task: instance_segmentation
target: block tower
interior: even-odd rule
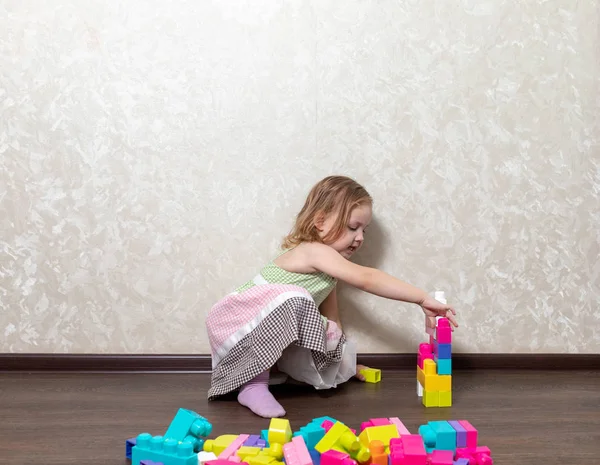
[[[450,407],[452,403],[452,372],[451,353],[452,333],[449,320],[441,317],[436,319],[436,329],[425,328],[429,336],[429,343],[420,343],[417,359],[417,393],[425,407]],[[445,304],[446,302],[444,292],[435,291],[435,299]]]

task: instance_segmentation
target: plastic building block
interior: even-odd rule
[[[371,426],[381,426],[390,425],[391,423],[389,419],[385,418],[374,418],[369,420],[371,424]]]
[[[197,453],[198,457],[198,463],[199,465],[203,465],[207,462],[213,461],[217,460],[217,456],[214,453],[210,452],[201,451]]]
[[[314,449],[315,445],[323,438],[326,432],[324,428],[318,425],[309,423],[308,425],[301,427],[299,431],[293,434],[296,436],[302,436],[309,450]]]
[[[463,448],[467,446],[467,441],[466,443],[467,436],[466,429],[457,421],[453,420],[448,422],[455,430],[457,433],[457,448]]]
[[[424,390],[423,387],[419,381],[417,379],[417,396],[422,398]]]
[[[131,459],[132,455],[132,449],[136,444],[136,438],[130,438],[126,440],[126,449],[125,454],[126,458]]]
[[[230,444],[234,442],[238,435],[230,434],[221,435],[214,439],[207,439],[203,446],[203,450],[207,452],[212,452],[218,455],[226,449]]]
[[[321,454],[316,451],[317,450],[312,449],[308,451],[310,452],[309,453],[313,462],[313,465],[320,465],[321,459]]]
[[[355,463],[353,459],[346,453],[331,449],[322,453],[320,457],[320,465],[354,465]]]
[[[422,402],[425,407],[439,407],[439,391],[424,391],[423,393]]]
[[[260,454],[261,452],[261,448],[253,446],[241,446],[236,452],[236,456],[240,457],[243,460],[250,456],[255,456]]]
[[[336,449],[347,453],[361,464],[369,460],[370,454],[367,448],[363,446],[355,435],[347,426],[340,422],[336,422],[320,441],[316,444],[315,449],[322,454],[331,449]]]
[[[451,344],[452,340],[452,332],[448,318],[440,318],[437,323],[435,334],[435,339],[438,343],[443,344]]]
[[[450,391],[440,391],[439,394],[439,407],[451,407],[452,405],[452,392]]]
[[[283,453],[286,465],[312,465],[312,460],[304,440],[300,435],[292,438],[291,442],[286,443],[283,447]]]
[[[438,359],[437,362],[437,371],[438,375],[451,375],[452,373],[452,360],[450,359]]]
[[[275,442],[270,444],[270,447],[262,449],[261,453],[258,455],[263,455],[270,456],[278,460],[284,459],[283,458],[283,445],[280,443]],[[288,443],[290,442],[289,440]]]
[[[261,441],[261,440],[260,436],[256,435],[249,435],[248,439],[247,439],[243,445],[244,446],[248,446],[253,447],[251,446],[262,447],[257,444]]]
[[[459,420],[459,424],[465,429],[466,433],[466,444],[468,448],[473,448],[473,449],[477,447],[478,433],[476,429],[466,420]]]
[[[452,465],[469,465],[469,460],[465,458],[460,458],[452,463],[454,464]]]
[[[430,457],[430,465],[453,465],[453,452],[448,450],[434,450]]]
[[[451,344],[449,343],[444,344],[440,343],[436,340],[434,342],[434,353],[435,355],[434,360],[445,359],[450,359],[451,357]]]
[[[397,428],[398,431],[401,436],[404,435],[410,435],[409,431],[398,417],[390,417],[389,419],[390,423],[394,424]]]
[[[166,439],[162,436],[153,436],[148,433],[143,433],[138,435],[136,444],[132,450],[132,465],[140,465],[140,461],[145,460],[151,460],[157,462],[161,462],[165,465],[198,465],[198,460],[197,455],[193,450],[193,445],[189,442],[179,442],[178,440],[171,438]]]
[[[452,426],[446,421],[431,421],[427,423],[433,429],[436,435],[436,441],[435,448],[438,450],[456,451],[456,432]]]
[[[207,419],[196,413],[190,410],[180,408],[173,419],[165,434],[165,437],[175,439],[178,441],[186,441],[192,443],[194,452],[202,450],[204,442],[204,438],[208,436],[212,431],[212,424]]]
[[[140,465],[165,465],[161,462],[157,462],[149,460],[142,460],[141,462],[140,460]]]
[[[236,452],[250,436],[246,434],[241,434],[233,441],[218,455],[218,459],[227,460],[236,453]]]
[[[485,447],[478,447],[474,449],[472,448],[461,448],[456,450],[456,458],[459,459],[463,458],[468,460],[469,465],[475,464],[476,465],[493,465],[493,459],[490,452],[489,448]]]
[[[392,438],[396,438],[400,437],[398,430],[396,426],[391,424],[379,426],[373,426],[365,428],[360,434],[358,438],[363,445],[368,448],[372,441],[377,440],[382,442],[385,448],[389,448],[390,441]]]
[[[270,422],[268,433],[268,440],[269,444],[276,443],[284,444],[290,441],[292,437],[292,432],[289,420],[285,419],[276,418],[272,418]]]
[[[388,465],[388,456],[386,452],[384,443],[378,440],[373,440],[369,445],[369,449],[371,458],[369,463],[375,465]]]
[[[423,438],[419,435],[403,435],[400,439],[395,438],[390,441],[390,461],[391,465],[427,465],[427,455],[423,440]]]
[[[381,369],[366,368],[359,371],[360,375],[361,373],[365,378],[365,382],[372,383],[379,383],[381,380]]]
[[[431,359],[435,358],[433,356],[432,345],[427,343],[422,343],[419,345],[419,349],[417,359],[417,364],[422,370],[423,368],[423,364],[425,359]]]

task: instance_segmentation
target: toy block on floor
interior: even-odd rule
[[[389,423],[388,425],[372,426],[366,428],[359,434],[358,438],[362,445],[368,448],[372,441],[376,440],[381,441],[386,449],[389,449],[390,439],[400,437],[397,427]]]
[[[202,450],[205,439],[212,431],[212,425],[208,420],[195,412],[187,409],[180,408],[171,422],[165,434],[165,438],[171,438],[181,442],[186,441],[191,443],[195,452]]]
[[[205,440],[203,447],[203,451],[208,452],[212,452],[217,456],[225,450],[229,445],[235,441],[238,435],[232,434],[226,434],[218,436],[214,439],[209,439]]]
[[[231,457],[235,455],[237,451],[250,436],[246,434],[241,434],[233,441],[218,455],[217,459],[227,460]]]
[[[217,460],[217,456],[214,453],[210,452],[209,452],[202,451],[198,452],[198,464],[200,465],[204,465],[205,463]]]
[[[372,383],[379,383],[381,380],[381,369],[366,368],[359,371],[359,373],[363,375],[365,378],[365,382]]]
[[[430,465],[453,465],[453,457],[454,455],[452,451],[446,450],[435,450],[431,453],[430,460]]]
[[[283,452],[285,459],[286,465],[312,465],[312,460],[304,440],[301,436],[297,436],[292,438],[291,442],[286,443],[283,447]]]
[[[391,423],[395,425],[400,435],[408,435],[412,434],[409,431],[398,417],[390,417],[389,420]]]
[[[351,457],[360,463],[368,461],[370,454],[367,448],[363,446],[354,433],[345,425],[338,421],[333,425],[321,440],[316,444],[315,449],[322,454],[331,449],[336,449],[336,450],[348,453]]]
[[[478,434],[477,430],[466,420],[459,420],[459,424],[465,429],[466,435],[466,446],[470,448],[477,448]]]
[[[157,462],[161,462],[165,465],[198,465],[198,460],[197,454],[193,452],[193,445],[189,442],[179,442],[178,440],[171,438],[166,439],[162,436],[153,436],[148,433],[142,433],[136,437],[137,442],[132,451],[132,465],[140,465],[141,460],[149,460]]]
[[[369,461],[369,465],[388,465],[388,455],[386,452],[386,447],[381,441],[377,440],[373,440],[369,445],[369,451],[371,456]]]
[[[126,458],[131,459],[132,453],[132,449],[136,444],[136,438],[130,438],[126,440],[126,455],[125,453]]]
[[[292,437],[292,432],[289,420],[285,419],[276,418],[272,418],[270,422],[268,433],[268,440],[269,444],[275,443],[284,444],[290,441]]]

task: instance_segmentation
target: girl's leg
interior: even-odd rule
[[[267,418],[279,417],[284,416],[286,412],[283,408],[276,400],[268,389],[269,379],[269,372],[268,369],[241,387],[237,399],[240,404],[248,408],[257,415]]]

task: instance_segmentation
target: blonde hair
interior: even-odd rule
[[[297,216],[295,224],[289,234],[283,238],[282,249],[288,249],[298,245],[303,242],[333,242],[341,236],[349,220],[352,210],[358,206],[366,204],[372,205],[372,198],[365,188],[351,178],[343,176],[329,176],[316,183],[309,193],[304,205]],[[330,232],[325,237],[321,238],[315,225],[315,221],[319,215],[326,216],[333,213],[338,213],[335,222]]]

